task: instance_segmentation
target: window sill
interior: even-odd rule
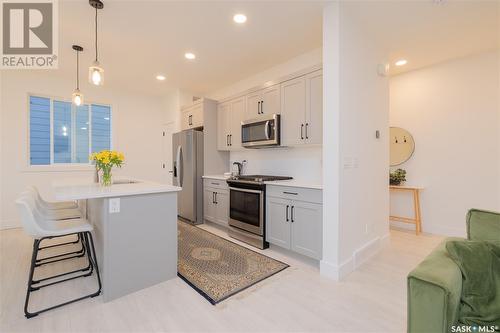
[[[22,172],[28,173],[51,172],[75,172],[90,171],[94,171],[95,169],[94,165],[88,164],[82,164],[74,165],[68,164],[62,165],[45,165],[29,166],[23,169]]]

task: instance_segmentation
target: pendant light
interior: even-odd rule
[[[80,92],[79,87],[79,53],[84,50],[81,46],[77,45],[73,45],[72,47],[76,52],[76,88],[73,93],[72,96],[72,101],[76,106],[80,106],[83,102],[83,94]]]
[[[98,9],[102,9],[104,6],[103,2],[99,0],[89,0],[89,4],[95,9],[95,60],[89,68],[89,83],[96,85],[103,85],[104,81],[104,71],[100,64],[98,60]]]

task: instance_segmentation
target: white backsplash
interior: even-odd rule
[[[290,176],[297,180],[307,182],[316,183],[322,183],[322,147],[294,147],[292,148],[247,149],[240,151],[235,151],[230,153],[230,170],[232,170],[232,162],[239,161],[248,160],[243,169],[243,174],[262,174],[267,175]]]

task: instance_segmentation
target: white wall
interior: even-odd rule
[[[2,211],[0,228],[19,226],[18,216],[14,204],[15,197],[29,184],[39,186],[42,192],[49,196],[51,182],[56,179],[80,177],[93,178],[92,168],[74,168],[72,172],[60,167],[50,169],[58,171],[39,171],[43,168],[28,168],[28,93],[47,95],[69,99],[74,87],[74,82],[59,78],[56,71],[44,70],[31,71],[19,70],[17,71],[3,71],[1,75],[1,148],[1,184],[0,203]],[[87,102],[100,102],[112,105],[112,133],[113,149],[123,151],[127,160],[122,170],[117,170],[114,174],[158,181],[162,181],[161,156],[161,126],[165,119],[164,105],[159,97],[139,96],[131,92],[123,91],[110,91],[109,87],[91,87],[84,82],[81,87]]]
[[[322,167],[321,147],[317,146],[315,147],[298,147],[278,149],[261,149],[257,150],[247,149],[230,153],[230,165],[228,165],[228,171],[230,171],[231,166],[234,161],[248,160],[243,173],[250,174],[265,174],[291,176],[298,180],[317,184],[321,183]],[[217,100],[227,98],[245,91],[249,89],[262,84],[321,63],[322,61],[322,53],[321,49],[316,49],[293,58],[286,62],[278,65],[256,74],[250,77],[208,94],[206,97]]]
[[[387,219],[389,202],[387,166],[389,161],[388,142],[389,87],[387,78],[379,76],[377,72],[377,65],[386,62],[384,50],[374,43],[368,26],[364,31],[356,19],[358,12],[369,10],[370,3],[336,2],[326,7],[324,13],[324,85],[324,128],[323,149],[324,171],[323,216],[323,259],[321,263],[321,273],[336,279],[343,277],[376,252],[388,235],[388,223]],[[375,130],[381,130],[381,139],[376,139]]]
[[[426,186],[421,196],[423,231],[437,234],[465,236],[465,213],[472,207],[500,211],[500,133],[498,96],[499,92],[499,62],[497,52],[489,52],[450,61],[426,68],[395,76],[390,79],[390,125],[406,128],[414,136],[416,147],[413,157],[407,162],[399,166],[407,171],[407,183]],[[391,209],[393,213],[412,216],[413,211],[407,204],[409,198],[393,194]]]

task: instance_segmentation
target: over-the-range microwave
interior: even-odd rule
[[[276,146],[280,146],[280,114],[272,114],[270,115],[262,115],[256,118],[242,121],[241,124],[242,146],[246,148],[263,148]]]

